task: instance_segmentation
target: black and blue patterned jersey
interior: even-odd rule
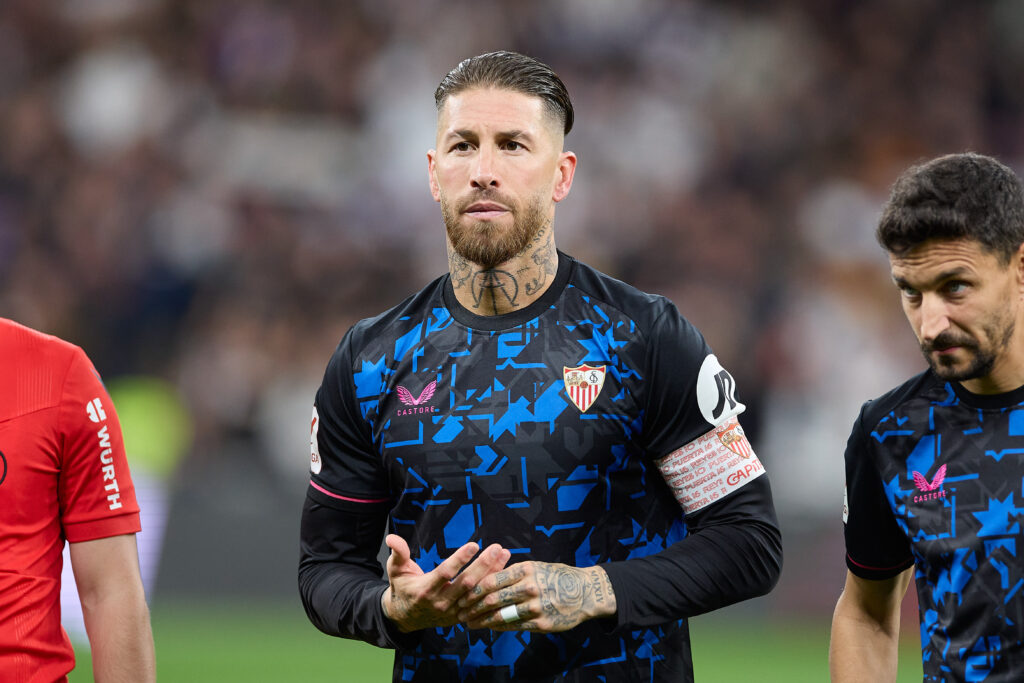
[[[729,376],[699,333],[665,298],[640,292],[560,253],[558,273],[541,298],[517,313],[479,317],[459,305],[446,275],[395,308],[353,326],[333,355],[315,401],[312,429],[312,475],[303,522],[303,563],[299,574],[308,613],[322,630],[397,648],[394,681],[606,680],[611,681],[691,680],[692,676],[686,616],[750,596],[743,591],[765,592],[777,578],[781,552],[767,481],[735,418],[743,410]],[[583,567],[604,564],[616,593],[618,617],[587,622],[563,633],[469,631],[459,625],[400,635],[381,615],[379,600],[384,587],[377,558],[386,520],[391,532],[404,536],[419,567],[428,572],[466,542],[499,543],[513,554],[509,563],[534,559]],[[663,552],[687,538],[701,519],[709,521],[703,558],[697,542],[675,566]],[[702,561],[736,577],[724,592]],[[358,582],[350,582],[353,566],[364,572]],[[679,450],[673,470],[663,458]]]
[[[1002,395],[972,395],[958,382],[946,382],[929,370],[882,397],[865,404],[848,443],[846,455],[847,481],[846,527],[847,564],[851,572],[866,579],[887,579],[914,565],[920,616],[924,680],[929,682],[984,681],[991,683],[1020,682],[1024,663],[1024,565],[1020,554],[1024,540],[1024,388]]]

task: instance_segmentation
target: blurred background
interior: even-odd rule
[[[841,528],[843,447],[859,405],[924,368],[872,232],[890,184],[906,165],[943,153],[972,150],[995,155],[1019,171],[1024,160],[1024,4],[1015,1],[799,0],[768,3],[733,0],[513,0],[485,3],[456,0],[1,0],[0,5],[0,314],[82,345],[105,378],[125,425],[129,457],[147,507],[144,556],[162,680],[388,680],[391,653],[322,636],[303,619],[295,585],[299,515],[307,478],[310,407],[326,361],[349,325],[395,304],[446,270],[440,212],[428,193],[425,152],[434,141],[433,91],[442,76],[462,58],[498,48],[526,52],[554,66],[572,93],[578,123],[566,140],[580,162],[571,196],[557,209],[556,234],[560,248],[618,278],[670,297],[703,332],[738,383],[744,426],[771,474],[788,554],[783,578],[774,594],[694,621],[695,660],[700,681],[744,680],[736,661],[756,661],[759,680],[824,681],[828,622],[845,574]],[[909,650],[901,669],[915,680],[916,616],[912,598],[903,617]],[[86,649],[76,679],[89,681]]]

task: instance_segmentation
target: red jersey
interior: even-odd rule
[[[73,649],[61,626],[59,594],[64,541],[79,542],[140,531],[139,511],[128,469],[119,422],[112,403],[89,359],[79,347],[0,318],[0,681],[7,683],[51,683],[63,681],[74,665]]]

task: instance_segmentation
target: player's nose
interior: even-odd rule
[[[470,181],[472,186],[477,189],[482,189],[495,188],[499,185],[496,167],[496,157],[494,152],[485,146],[483,146],[476,156],[475,162],[472,169]]]
[[[950,322],[947,305],[939,297],[925,295],[922,301],[920,311],[920,326],[919,335],[922,341],[932,341],[941,333],[949,328]]]

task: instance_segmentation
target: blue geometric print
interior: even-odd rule
[[[908,540],[915,562],[915,576],[921,619],[922,659],[926,681],[984,681],[988,683],[1018,681],[1024,662],[1024,563],[1018,551],[1024,541],[1024,411],[1019,404],[982,408],[969,406],[947,382],[906,400],[883,417],[870,432],[885,495],[896,522]]]
[[[650,556],[686,537],[683,512],[636,440],[644,431],[644,413],[638,399],[644,389],[645,346],[637,323],[615,309],[568,286],[562,300],[539,316],[506,330],[489,333],[467,329],[438,307],[422,320],[407,316],[393,326],[392,334],[370,342],[355,359],[352,379],[361,414],[386,467],[391,488],[399,492],[391,516],[392,529],[407,539],[415,561],[426,573],[469,540],[484,546],[499,539],[518,561],[534,559],[586,567],[602,562]],[[609,652],[602,625],[586,623],[569,634],[533,635],[523,632],[470,632],[459,626],[433,630],[418,647],[397,659],[402,680],[419,680],[436,666],[453,667],[461,678],[496,675],[529,680],[535,670],[586,668],[612,682],[616,666],[642,667],[651,681],[666,656],[664,647],[686,636],[683,622],[662,628],[644,629],[615,637],[616,652]],[[591,407],[582,413],[567,395],[562,371],[585,363],[606,368],[605,384]]]

